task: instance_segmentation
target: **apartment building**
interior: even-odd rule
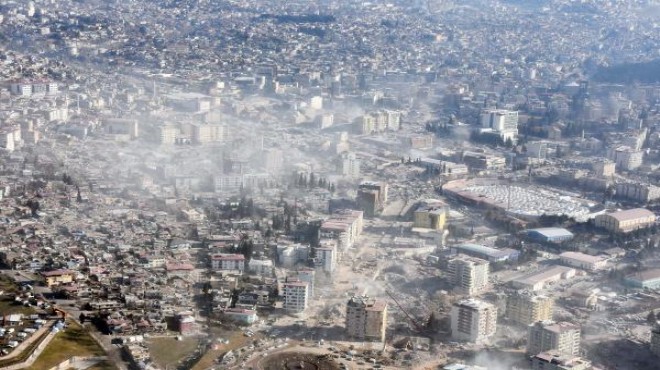
[[[497,308],[493,305],[489,303],[473,299],[469,299],[456,303],[452,306],[450,317],[451,317],[451,322],[452,338],[456,340],[482,344],[495,334],[497,321]]]
[[[387,321],[387,303],[384,301],[372,299],[367,296],[354,296],[348,302],[346,308],[346,329],[349,337],[354,339],[367,340],[384,341],[385,337]]]
[[[562,354],[569,355],[578,355],[580,350],[581,329],[579,325],[566,322],[556,322],[548,320],[549,321],[540,321],[533,324],[528,327],[527,353],[531,355],[535,355],[546,351],[555,350]]]
[[[554,300],[550,297],[542,295],[538,295],[525,291],[518,291],[507,296],[506,307],[506,316],[513,322],[524,325],[529,325],[535,322],[548,320],[552,319],[554,307]]]
[[[211,256],[211,261],[212,269],[215,270],[238,271],[242,272],[245,268],[245,257],[241,254],[216,254]]]
[[[489,281],[489,262],[478,258],[464,255],[458,255],[448,260],[448,271],[450,280],[454,285],[457,291],[471,296],[481,293],[487,290]]]
[[[282,294],[284,298],[283,308],[288,311],[296,313],[301,313],[308,307],[309,287],[307,282],[297,281],[288,281],[283,284]]]

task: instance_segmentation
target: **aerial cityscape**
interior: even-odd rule
[[[660,370],[660,0],[2,0],[0,10],[0,370],[209,370],[232,369],[270,370],[401,369],[490,370]]]

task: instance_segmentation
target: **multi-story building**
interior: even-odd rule
[[[532,357],[532,370],[588,370],[592,368],[591,362],[578,356],[562,354],[556,351],[548,351],[536,355]]]
[[[499,134],[504,141],[510,140],[515,141],[518,134],[518,112],[500,109],[488,109],[481,112],[481,127],[487,129],[491,130],[495,133]]]
[[[282,294],[284,298],[283,308],[288,311],[299,313],[303,312],[308,306],[308,299],[309,295],[308,291],[309,287],[307,282],[297,281],[288,281],[283,284]]]
[[[462,157],[463,161],[469,170],[475,171],[490,170],[498,170],[506,168],[506,158],[502,156],[491,155],[480,153],[468,152],[464,152]]]
[[[632,209],[602,214],[595,217],[595,225],[612,232],[620,233],[624,233],[648,227],[654,223],[656,219],[655,213],[643,208],[635,208],[637,209]]]
[[[316,248],[316,263],[317,267],[321,267],[323,271],[332,274],[336,270],[337,262],[337,242],[334,240],[322,240],[319,247]]]
[[[344,152],[340,154],[339,159],[337,166],[337,172],[342,176],[351,178],[355,178],[360,176],[360,167],[361,161],[357,157],[355,153],[351,152]]]
[[[542,295],[535,295],[526,291],[521,291],[508,295],[506,303],[506,316],[511,320],[516,323],[524,325],[529,325],[535,322],[548,320],[552,320],[554,305],[554,300],[550,297]]]
[[[201,144],[215,142],[222,142],[224,139],[224,126],[220,124],[201,124],[195,123],[191,125],[192,127],[192,139],[193,143]]]
[[[174,125],[164,125],[157,128],[158,136],[160,144],[167,145],[172,145],[176,143],[177,138],[180,133],[180,129]]]
[[[348,301],[346,311],[346,329],[349,337],[355,339],[384,341],[385,337],[387,320],[387,303],[384,301],[372,299],[366,296],[359,297],[355,296]]]
[[[644,156],[644,151],[640,150],[636,150],[629,147],[621,146],[608,149],[607,158],[615,162],[617,168],[621,168],[622,170],[629,171],[634,170],[638,168],[642,165]]]
[[[549,321],[540,321],[530,325],[528,328],[527,353],[531,355],[535,355],[550,350],[555,350],[562,354],[569,355],[578,355],[580,348],[581,329],[579,325],[566,322],[556,322],[548,320]]]
[[[262,275],[266,275],[268,276],[272,274],[273,268],[273,264],[272,260],[268,259],[262,259],[252,258],[248,263],[248,271],[258,274]]]
[[[469,299],[453,304],[451,311],[451,322],[452,338],[461,341],[466,341],[479,344],[486,342],[488,338],[494,335],[496,331],[497,317],[497,308],[493,305],[489,303],[473,299]]]
[[[596,161],[592,163],[592,169],[597,177],[613,177],[616,171],[616,166],[615,162],[608,160],[599,160],[601,161]]]
[[[660,199],[660,187],[649,184],[633,183],[618,183],[616,186],[616,197],[626,199],[644,203]]]
[[[138,120],[134,119],[114,118],[104,119],[103,124],[104,130],[107,134],[121,136],[125,137],[128,139],[136,139],[139,135],[139,129]]]
[[[448,206],[444,202],[437,200],[427,200],[420,203],[414,212],[413,217],[413,227],[418,228],[424,228],[436,230],[444,230],[448,211]]]
[[[57,285],[72,283],[74,281],[76,274],[74,271],[68,270],[55,270],[51,271],[41,272],[44,279],[45,284],[47,287],[51,287]]]
[[[487,290],[489,285],[489,262],[478,258],[462,255],[458,255],[448,260],[448,270],[450,281],[454,285],[456,290],[462,293],[472,296],[483,292]]]
[[[381,182],[365,181],[359,184],[358,190],[357,201],[358,206],[364,213],[368,217],[372,217],[379,213],[383,209],[388,198],[388,184]]]
[[[244,271],[245,267],[245,257],[241,254],[216,254],[211,256],[211,261],[212,269],[215,270]]]

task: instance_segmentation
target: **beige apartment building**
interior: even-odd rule
[[[349,337],[354,339],[380,341],[384,341],[385,337],[387,320],[387,302],[380,300],[372,299],[367,296],[355,296],[348,301],[346,311],[346,329]]]
[[[546,351],[555,350],[562,354],[569,355],[578,355],[580,350],[581,329],[579,325],[566,322],[540,321],[533,324],[528,327],[528,332],[527,353],[531,355],[535,355]]]
[[[535,322],[540,321],[551,320],[553,315],[554,305],[554,300],[550,297],[542,295],[536,295],[526,291],[512,293],[507,297],[506,308],[506,317],[516,323],[524,325],[529,325]]]

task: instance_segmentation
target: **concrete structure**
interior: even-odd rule
[[[481,112],[481,127],[492,130],[492,131],[500,136],[504,141],[511,140],[515,142],[518,134],[518,112],[500,109],[488,109]]]
[[[482,344],[495,334],[497,321],[497,309],[494,305],[481,301],[470,299],[453,304],[451,311],[451,322],[452,338],[461,341],[466,341],[478,344]]]
[[[660,289],[660,268],[656,268],[639,272],[629,275],[624,279],[624,283],[629,286],[636,288],[647,289]]]
[[[498,249],[476,244],[465,243],[460,245],[452,246],[450,250],[453,253],[459,253],[471,256],[491,262],[501,262],[509,260],[514,261],[518,259],[520,252],[517,250],[506,248],[502,249]]]
[[[75,271],[67,270],[55,270],[51,271],[41,272],[47,287],[71,283],[73,282],[76,275]]]
[[[345,323],[348,336],[353,339],[366,340],[384,341],[385,337],[387,320],[387,303],[384,301],[372,299],[366,296],[354,296],[348,302],[346,308],[346,319]]]
[[[338,257],[337,254],[337,245],[336,241],[323,240],[318,248],[316,248],[316,266],[321,267],[323,271],[331,274],[336,270]]]
[[[511,294],[507,296],[506,307],[506,312],[505,316],[517,324],[528,325],[538,321],[551,320],[553,315],[554,304],[554,300],[550,297],[542,295],[535,295],[527,291],[519,291]]]
[[[512,280],[511,281],[512,286],[517,289],[522,289],[534,291],[540,290],[544,288],[546,284],[558,281],[564,279],[569,279],[575,276],[576,270],[572,268],[564,266],[550,266],[548,268],[522,276]]]
[[[248,271],[252,273],[270,276],[273,270],[273,262],[269,259],[260,259],[252,258],[248,263]]]
[[[447,218],[448,211],[448,207],[444,202],[437,200],[426,200],[421,202],[415,210],[413,216],[413,227],[418,228],[423,228],[435,230],[444,230]]]
[[[238,308],[228,308],[223,311],[224,317],[232,321],[248,325],[254,323],[257,319],[257,311],[253,310]]]
[[[340,154],[340,155],[337,167],[337,172],[342,176],[351,178],[355,178],[360,176],[360,171],[361,161],[357,157],[355,153],[351,152],[344,152]]]
[[[462,157],[463,157],[463,161],[468,168],[473,171],[496,170],[504,169],[506,166],[506,158],[502,156],[489,155],[481,153],[465,152]]]
[[[363,226],[363,211],[347,210],[340,210],[334,213],[332,217],[322,223],[320,231],[320,238],[336,240],[338,251],[343,252],[348,248],[352,247],[357,238],[361,235]]]
[[[546,228],[542,228],[532,229],[526,231],[528,237],[535,240],[544,242],[555,243],[559,243],[573,239],[574,236],[575,235],[568,230],[563,228],[553,227]]]
[[[598,215],[595,219],[595,225],[612,232],[623,233],[629,232],[648,227],[654,223],[656,219],[655,213],[643,208],[635,208],[637,209],[632,209],[614,212]]]
[[[582,358],[577,356],[561,354],[559,351],[547,351],[536,355],[531,358],[532,366],[532,370],[587,370],[592,369],[591,362]]]
[[[211,266],[213,270],[238,271],[242,272],[245,268],[245,257],[241,254],[216,254],[211,256]]]
[[[191,138],[194,143],[201,144],[215,142],[220,142],[224,140],[224,126],[219,124],[198,124],[196,123],[191,125],[192,127],[192,133]]]
[[[636,150],[628,147],[622,146],[623,147],[609,148],[607,154],[607,158],[615,162],[617,168],[619,168],[625,171],[629,171],[634,170],[638,168],[642,165],[644,156],[644,152],[640,150]]]
[[[308,298],[309,294],[308,291],[309,287],[307,282],[293,281],[288,281],[283,284],[282,295],[284,298],[283,308],[288,311],[298,313],[302,312],[308,307]]]
[[[555,350],[564,355],[578,355],[580,348],[581,329],[579,325],[566,322],[556,322],[548,320],[549,321],[540,321],[533,324],[528,327],[528,338],[526,352],[531,355],[535,355],[550,350]]]
[[[137,138],[139,135],[138,121],[135,119],[111,118],[103,121],[103,126],[105,133],[132,140]]]
[[[613,161],[607,160],[599,160],[601,161],[596,161],[592,163],[592,169],[597,177],[613,177],[616,172],[616,165]]]
[[[627,199],[635,201],[644,203],[660,199],[660,187],[649,184],[635,183],[618,183],[616,186],[616,194],[617,198]]]
[[[607,259],[599,256],[593,256],[589,255],[579,252],[574,252],[570,251],[568,252],[564,252],[560,254],[560,260],[562,264],[572,267],[580,268],[586,270],[590,271],[594,271],[599,270],[605,268],[607,263]]]
[[[388,184],[381,182],[364,181],[358,186],[357,203],[358,207],[363,211],[366,217],[372,217],[381,212],[387,202]]]
[[[177,126],[171,125],[165,125],[157,128],[157,133],[160,144],[167,145],[172,145],[176,143],[176,139],[180,134],[180,130]]]
[[[472,296],[483,292],[487,290],[489,286],[489,262],[478,258],[462,255],[458,255],[448,261],[448,272],[450,281],[454,284],[456,290],[462,293]]]

